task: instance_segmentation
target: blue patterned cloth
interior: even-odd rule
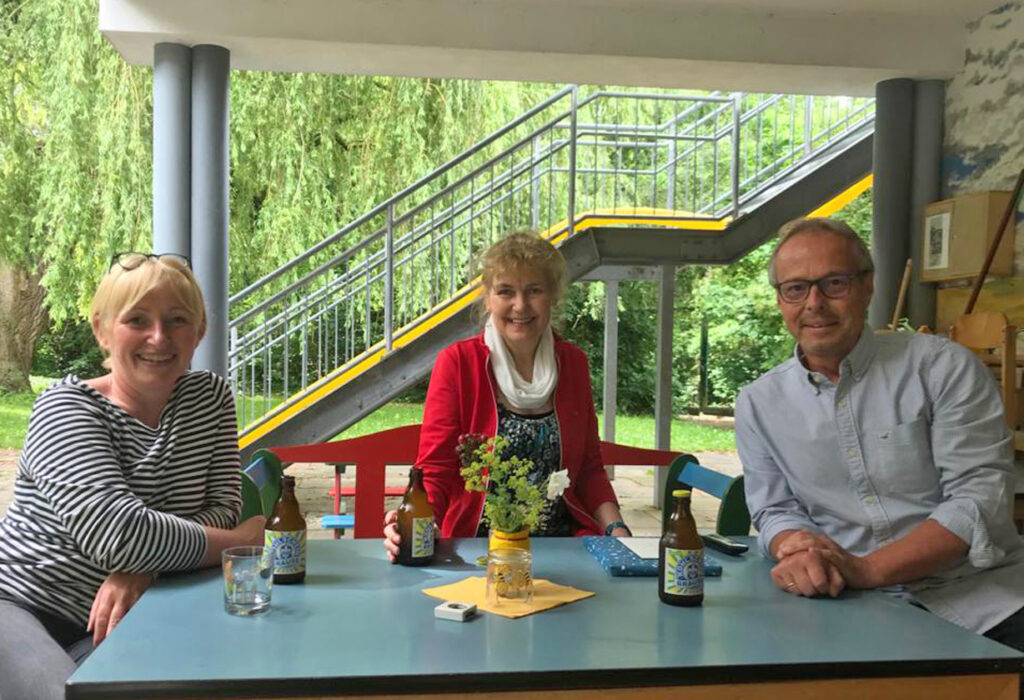
[[[527,477],[530,483],[540,486],[542,493],[546,495],[546,485],[551,473],[561,469],[561,437],[557,417],[554,411],[530,416],[519,414],[498,403],[498,425],[497,434],[506,438],[509,444],[505,452],[506,457],[514,456],[533,462],[534,468]],[[530,536],[553,536],[564,537],[573,535],[573,520],[563,500],[560,496],[553,501],[548,502],[541,516],[541,526],[532,532]],[[489,528],[486,517],[482,517],[476,536],[486,536]]]
[[[643,576],[654,577],[658,575],[658,559],[643,559],[614,537],[587,536],[582,538],[585,547],[611,576]],[[705,554],[704,560],[705,566],[705,576],[710,577],[722,576],[722,567],[720,563]]]

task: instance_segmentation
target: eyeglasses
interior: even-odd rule
[[[835,274],[812,280],[792,280],[776,284],[775,288],[784,302],[795,303],[804,301],[808,296],[812,286],[817,286],[818,290],[826,297],[832,299],[838,299],[846,297],[850,290],[853,280],[866,274],[865,270],[857,273],[845,274]]]
[[[158,254],[135,252],[122,252],[112,255],[109,269],[113,269],[114,265],[118,265],[127,271],[136,269],[148,260],[152,260],[179,266],[191,269],[190,261],[188,257],[181,255],[172,253]]]

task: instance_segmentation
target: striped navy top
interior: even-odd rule
[[[63,617],[85,627],[96,592],[110,572],[158,572],[196,568],[208,544],[202,525],[228,529],[236,525],[241,506],[237,427],[234,401],[226,381],[210,372],[191,372],[178,379],[156,429],[144,425],[75,376],[69,376],[44,391],[35,401],[14,485],[14,499],[0,525],[0,598]]]

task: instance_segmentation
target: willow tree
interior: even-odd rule
[[[0,390],[28,390],[28,372],[36,342],[49,316],[57,321],[80,316],[108,250],[129,248],[147,237],[150,226],[150,72],[128,66],[105,44],[97,30],[97,6],[93,0],[30,0],[26,3],[3,0],[0,30],[4,38],[0,51],[0,81],[3,87],[0,103],[0,376]]]
[[[233,73],[231,108],[231,289],[243,287],[347,224],[480,140],[554,90],[551,86],[477,81],[240,72]]]
[[[0,0],[3,42],[0,46],[0,271],[0,390],[26,390],[33,349],[47,322],[82,321],[91,294],[112,251],[149,249],[151,239],[152,159],[152,69],[128,66],[97,31],[97,0]],[[232,76],[231,173],[231,289],[240,288],[301,251],[456,154],[549,91],[550,87],[464,81],[236,72]]]

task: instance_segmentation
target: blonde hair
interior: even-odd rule
[[[481,297],[477,310],[481,317],[486,317],[485,303],[486,293],[492,288],[495,278],[503,276],[530,271],[539,271],[546,284],[548,292],[552,300],[552,310],[558,309],[566,295],[568,287],[568,270],[564,258],[555,246],[541,237],[537,232],[529,230],[514,230],[496,242],[480,257],[477,267],[485,292]]]
[[[207,321],[204,299],[197,281],[185,263],[173,258],[166,257],[161,259],[148,258],[132,269],[126,269],[116,262],[102,279],[93,297],[90,310],[90,317],[94,333],[98,337],[101,330],[109,326],[118,315],[131,308],[150,292],[159,287],[166,287],[173,293],[177,300],[191,316],[198,329],[200,338],[205,333]],[[109,369],[109,357],[102,364]]]

